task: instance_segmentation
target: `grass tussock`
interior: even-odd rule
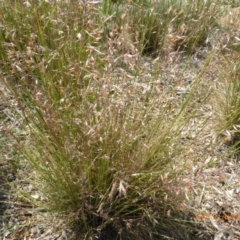
[[[217,108],[218,114],[217,129],[217,133],[222,136],[224,140],[233,152],[239,151],[239,112],[240,108],[239,95],[240,88],[239,73],[239,31],[237,27],[236,27],[239,23],[239,7],[232,8],[227,6],[226,13],[230,13],[221,17],[219,22],[223,26],[220,32],[222,35],[219,42],[219,48],[222,54],[221,57],[223,60],[222,68],[220,71],[221,75],[217,84]]]
[[[199,1],[164,1],[164,3],[160,1],[139,1],[139,3],[134,5],[131,11],[133,29],[136,29],[139,49],[145,54],[158,53],[165,51],[171,52],[174,51],[184,51],[191,55],[198,48],[206,45],[210,29],[216,28],[214,15],[216,17],[220,12],[218,6],[209,1],[203,4]]]
[[[124,67],[122,56],[129,54],[140,60],[146,55],[159,54],[175,51],[183,51],[190,54],[207,44],[209,31],[215,27],[215,19],[211,16],[221,14],[218,5],[209,1],[169,1],[163,4],[159,1],[130,1],[126,2],[105,0],[99,3],[58,2],[50,1],[6,1],[1,3],[0,13],[2,20],[0,27],[0,64],[5,85],[9,88],[16,104],[13,111],[25,136],[20,137],[11,131],[18,148],[34,169],[33,183],[44,198],[42,203],[47,209],[66,214],[71,221],[77,223],[83,238],[90,239],[95,236],[106,239],[116,238],[123,239],[157,239],[164,235],[177,239],[191,239],[189,227],[183,220],[178,220],[184,215],[185,193],[186,186],[182,179],[184,170],[188,167],[188,162],[182,157],[186,149],[180,142],[183,130],[195,113],[188,110],[196,103],[194,96],[197,86],[190,90],[189,97],[180,100],[178,109],[171,109],[171,104],[161,104],[151,97],[154,91],[151,84],[144,97],[124,98],[113,90],[119,81],[116,77],[109,78],[107,74],[116,67]],[[130,84],[134,85],[138,79],[138,66],[131,69],[133,76]],[[236,98],[233,104],[238,104]]]
[[[225,76],[229,81],[220,81],[219,86],[219,100],[218,105],[219,113],[218,130],[224,137],[226,142],[236,147],[240,147],[239,146],[240,137],[239,139],[240,114],[240,101],[239,97],[240,89],[240,85],[239,64],[234,63],[230,70]]]

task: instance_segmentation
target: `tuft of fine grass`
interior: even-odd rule
[[[116,47],[115,51],[122,53],[130,52],[132,54],[137,52],[143,55],[157,56],[158,54],[169,53],[173,51],[180,51],[191,55],[201,48],[208,44],[208,39],[211,34],[218,26],[216,19],[222,14],[221,5],[220,1],[200,1],[186,0],[163,1],[155,1],[149,0],[131,1],[128,2],[105,0],[100,8],[102,16],[100,20],[103,27],[104,39],[110,39]]]
[[[240,100],[239,96],[240,90],[240,85],[239,64],[234,64],[234,65],[233,69],[232,67],[229,74],[226,74],[226,78],[228,78],[228,81],[224,81],[225,84],[222,83],[220,86],[221,90],[219,90],[220,94],[219,110],[220,112],[218,127],[220,132],[225,135],[225,138],[226,142],[230,143],[237,146],[240,140],[239,136],[240,126]]]
[[[3,20],[0,36],[0,63],[3,70],[4,83],[10,90],[16,104],[16,109],[12,109],[16,118],[20,119],[20,127],[25,135],[20,137],[12,132],[18,150],[22,153],[33,170],[32,183],[38,190],[43,200],[38,203],[34,202],[30,196],[24,195],[29,201],[43,205],[46,209],[63,214],[81,230],[82,239],[97,237],[131,239],[157,239],[165,235],[177,239],[191,239],[188,225],[183,221],[185,196],[182,175],[187,165],[186,160],[181,158],[186,150],[180,143],[182,129],[187,125],[193,114],[186,111],[192,106],[193,98],[199,79],[190,94],[179,103],[179,109],[174,109],[169,117],[170,104],[160,107],[158,101],[146,98],[123,99],[118,95],[111,92],[118,79],[105,79],[106,67],[114,63],[108,61],[105,41],[121,47],[122,41],[118,38],[123,29],[128,29],[125,36],[129,36],[129,46],[133,48],[133,53],[143,54],[157,51],[161,40],[163,49],[169,33],[169,27],[174,26],[171,31],[175,34],[179,33],[182,22],[187,19],[189,33],[177,47],[189,48],[191,52],[199,44],[206,40],[207,31],[202,34],[211,19],[208,17],[210,5],[201,5],[198,9],[192,1],[191,7],[201,11],[206,18],[201,18],[200,12],[195,13],[199,18],[190,20],[190,10],[184,5],[173,3],[163,7],[150,1],[131,3],[126,6],[120,2],[104,1],[98,5],[71,3],[52,3],[44,1],[24,3],[5,1],[0,9]],[[132,43],[130,28],[137,37]],[[198,22],[199,32],[192,32]],[[147,94],[151,96],[153,90],[151,86]],[[129,26],[124,28],[125,21],[129,21]],[[111,29],[112,25],[118,27],[116,31]],[[160,22],[167,17],[165,24]],[[176,12],[178,18],[173,18]]]
[[[140,52],[144,54],[152,54],[175,51],[183,51],[189,54],[196,52],[196,50],[206,45],[208,40],[209,33],[216,27],[216,19],[220,13],[220,6],[218,2],[208,1],[180,1],[176,0],[174,1],[135,1],[130,8],[128,22],[130,22],[130,26],[131,32],[134,32],[137,45]]]

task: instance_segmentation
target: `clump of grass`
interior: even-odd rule
[[[230,73],[225,74],[225,78],[228,78],[228,81],[224,81],[225,84],[221,83],[220,88],[220,97],[221,101],[219,103],[220,111],[219,122],[218,127],[220,132],[224,134],[227,142],[232,144],[238,146],[240,139],[239,130],[240,132],[240,100],[239,96],[240,90],[240,75],[239,64],[234,64],[234,68],[231,68]]]
[[[153,54],[172,51],[184,51],[191,54],[201,47],[206,45],[209,34],[216,26],[216,19],[221,12],[219,3],[211,1],[163,1],[150,1],[134,1],[128,9],[126,18],[130,29],[133,41],[137,46],[140,53],[147,54]]]
[[[99,21],[103,27],[104,39],[111,45],[115,45],[115,51],[119,54],[129,53],[132,54],[140,53],[140,55],[151,55],[155,57],[159,54],[164,53],[169,53],[173,51],[182,51],[190,55],[208,44],[208,38],[218,25],[216,20],[222,13],[220,1],[180,1],[176,0],[172,1],[155,1],[149,0],[131,1],[124,3],[121,1],[115,1],[105,0],[99,9],[102,16]]]
[[[185,148],[179,142],[182,130],[192,116],[185,111],[190,101],[190,96],[171,117],[167,115],[169,106],[160,107],[153,101],[147,104],[137,98],[135,100],[125,99],[110,93],[114,81],[104,79],[104,74],[106,62],[103,32],[97,6],[87,5],[82,6],[75,2],[70,4],[64,3],[31,2],[27,5],[16,2],[12,6],[10,2],[2,3],[1,14],[3,18],[0,39],[1,65],[3,69],[6,86],[11,90],[17,105],[16,116],[23,120],[21,127],[25,133],[24,139],[12,134],[17,142],[17,146],[34,169],[33,183],[45,199],[43,203],[47,209],[65,214],[81,228],[82,239],[89,239],[95,236],[109,238],[113,236],[125,239],[157,239],[164,234],[176,239],[188,239],[190,234],[184,222],[179,220],[185,199],[184,194],[184,185],[180,178],[187,164],[181,157]],[[154,15],[154,22],[148,21],[152,16],[147,15],[145,29],[149,30],[154,23],[158,15]],[[144,40],[149,33],[143,36],[143,44],[155,47],[155,43]]]
[[[234,8],[227,6],[225,12],[226,14],[222,16],[219,20],[219,21],[221,28],[219,40],[220,45],[219,47],[224,55],[228,55],[232,57],[236,54],[236,59],[240,50],[240,45],[239,36],[240,34],[238,26],[239,24],[239,17],[240,15],[239,8]]]
[[[219,19],[219,22],[221,27],[221,31],[222,39],[220,36],[218,47],[221,52],[221,57],[223,57],[225,61],[225,65],[222,71],[222,75],[218,82],[217,107],[219,113],[218,116],[217,132],[224,137],[225,142],[230,146],[230,150],[234,152],[238,151],[240,138],[239,137],[239,117],[240,103],[239,98],[240,84],[240,80],[239,59],[238,61],[239,53],[239,41],[238,37],[239,33],[237,26],[239,17],[239,9],[231,8],[234,6],[229,6],[225,8],[226,14]]]

